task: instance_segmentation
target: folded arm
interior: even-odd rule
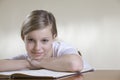
[[[29,68],[29,64],[27,60],[0,60],[0,71],[10,71],[17,70],[28,69]]]
[[[59,71],[78,71],[82,70],[83,66],[83,65],[82,61],[81,56],[73,54],[67,55],[67,54],[60,57],[52,58],[53,57],[47,58],[45,58],[39,61],[40,60],[34,60],[30,61],[30,64],[35,67],[38,68],[43,68]]]
[[[52,58],[54,57],[45,58],[41,60],[30,60],[32,61],[28,60],[30,61],[26,60],[0,60],[0,71],[12,71],[16,70],[31,69],[38,69],[43,68],[52,70],[61,71],[78,71],[82,70],[83,66],[82,60],[81,56],[77,55],[72,55],[73,54],[69,55],[64,55],[60,57]]]

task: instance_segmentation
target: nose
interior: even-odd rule
[[[42,46],[40,43],[36,43],[34,47],[34,50],[37,51],[43,52],[41,51],[43,51]]]

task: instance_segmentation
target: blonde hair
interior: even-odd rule
[[[22,25],[21,31],[21,35],[22,39],[24,39],[24,35],[25,35],[30,32],[36,30],[45,28],[50,25],[52,27],[51,30],[53,36],[56,37],[57,35],[56,21],[54,15],[51,13],[47,11],[43,10],[35,10],[31,12],[24,21]]]

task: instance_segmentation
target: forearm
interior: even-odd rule
[[[56,58],[47,58],[40,61],[39,63],[35,64],[35,63],[34,61],[34,65],[38,65],[36,66],[40,67],[53,70],[62,71],[77,71],[81,70],[83,65],[82,64],[82,60],[80,56],[76,55],[66,55]]]
[[[53,70],[66,71],[70,71],[70,64],[71,64],[68,60],[70,59],[66,60],[66,58],[62,57],[63,58],[59,57],[61,58],[49,58],[44,60],[40,62],[40,65],[41,67]]]
[[[29,62],[28,64],[27,60],[0,60],[0,71],[7,71],[18,70],[27,69],[29,66]]]

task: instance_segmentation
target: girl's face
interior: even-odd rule
[[[49,26],[45,28],[40,30],[39,28],[39,30],[35,30],[31,32],[30,32],[24,36],[24,40],[26,48],[28,55],[31,59],[41,59],[45,57],[49,57],[52,56],[52,44],[54,39],[51,31],[51,26],[50,28]]]

